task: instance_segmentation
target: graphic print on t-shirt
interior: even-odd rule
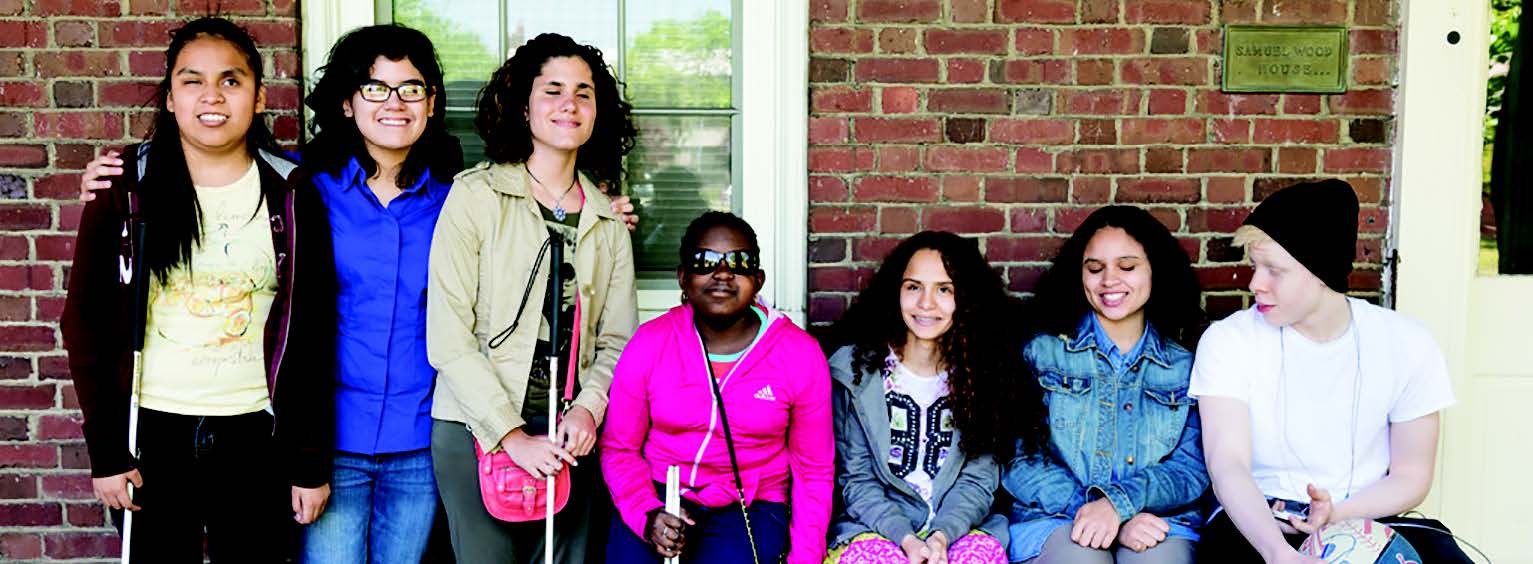
[[[539,332],[522,411],[523,417],[534,431],[545,427],[548,410],[548,392],[550,385],[547,359],[550,345],[549,330],[549,318],[550,305],[559,301],[559,315],[558,355],[561,375],[568,370],[569,350],[572,342],[574,318],[576,283],[575,270],[575,245],[578,235],[578,223],[582,212],[569,212],[562,221],[557,219],[552,211],[540,205],[545,227],[550,234],[558,234],[563,244],[563,263],[551,267],[557,269],[559,282],[556,295],[555,289],[541,273],[549,272],[548,268],[539,269],[541,280],[533,281],[534,287],[545,287],[540,316]],[[565,381],[562,377],[558,383],[563,386]],[[561,397],[565,394],[562,388],[559,393]]]
[[[915,376],[896,361],[884,372],[884,395],[890,422],[890,449],[887,461],[891,472],[911,485],[928,502],[932,495],[932,483],[953,446],[954,432],[945,373],[930,377]]]

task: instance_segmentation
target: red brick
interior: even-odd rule
[[[1067,173],[1112,174],[1127,174],[1141,172],[1140,152],[1136,149],[1077,149],[1060,153],[1056,167],[1056,172]]]
[[[30,254],[30,245],[27,237],[19,236],[0,236],[0,260],[8,261],[28,259]],[[0,372],[4,372],[5,358],[0,357]],[[4,379],[1,375],[0,379]]]
[[[919,148],[912,146],[881,146],[877,148],[878,161],[877,170],[881,172],[912,172],[918,169],[921,163]]]
[[[1314,115],[1320,113],[1322,104],[1323,96],[1316,94],[1284,94],[1282,98],[1283,113],[1291,115]]]
[[[849,198],[846,184],[842,179],[832,176],[812,175],[809,178],[809,201],[813,203],[834,202],[844,202]]]
[[[1116,203],[1197,203],[1202,199],[1201,182],[1194,178],[1157,178],[1149,179],[1121,178],[1117,181]]]
[[[1025,147],[1017,149],[1015,171],[1021,173],[1041,173],[1052,172],[1054,168],[1052,154],[1042,149]]]
[[[1084,0],[1080,3],[1079,12],[1079,18],[1082,23],[1120,23],[1121,0]]]
[[[80,16],[111,17],[120,16],[120,3],[96,0],[34,0],[31,14],[35,16]]]
[[[1064,178],[1040,178],[1028,176],[1026,177],[990,177],[985,180],[985,201],[995,203],[1062,203],[1068,201],[1069,181]]]
[[[1069,80],[1071,67],[1070,61],[1057,59],[1041,60],[1030,60],[1015,60],[993,61],[991,69],[991,81],[999,83],[1030,84],[1056,84],[1063,83]]]
[[[78,204],[62,204],[57,206],[58,210],[59,221],[58,230],[72,232],[78,230],[81,216],[85,205],[77,203]]]
[[[1068,208],[1055,208],[1054,213],[1054,232],[1058,233],[1071,234],[1078,228],[1090,214],[1098,208],[1095,207],[1072,207]]]
[[[831,86],[833,87],[811,88],[811,112],[818,113],[856,112],[862,113],[871,111],[872,105],[872,89],[866,88],[854,88],[847,86]]]
[[[13,107],[42,107],[48,105],[45,91],[41,82],[0,82],[0,106]]]
[[[1111,59],[1078,59],[1074,61],[1076,78],[1075,83],[1079,85],[1108,85],[1115,83],[1115,70],[1116,66]]]
[[[48,165],[48,155],[45,147],[40,145],[0,145],[0,166],[26,168],[36,168]]]
[[[1247,216],[1251,210],[1247,208],[1187,208],[1187,227],[1190,232],[1204,232],[1233,233]]]
[[[865,143],[874,142],[935,142],[941,140],[941,129],[939,121],[934,118],[858,118],[853,121],[854,136],[857,141]]]
[[[1344,172],[1388,172],[1392,163],[1391,150],[1387,148],[1335,148],[1326,150],[1324,157],[1324,171],[1329,173]]]
[[[810,263],[833,263],[845,261],[846,256],[846,240],[841,238],[816,238],[809,241],[807,253]]]
[[[1206,291],[1227,290],[1234,290],[1246,288],[1251,278],[1251,270],[1249,266],[1220,266],[1218,267],[1199,267],[1195,269],[1202,289]]]
[[[1375,207],[1365,207],[1360,210],[1359,217],[1359,233],[1383,233],[1387,231],[1388,215],[1387,210]]]
[[[98,528],[106,525],[104,506],[94,500],[86,503],[65,503],[66,520],[71,526],[79,528]]]
[[[93,492],[90,473],[86,473],[76,474],[48,475],[42,477],[42,488],[45,495],[52,499],[72,500],[93,499]]]
[[[1349,2],[1338,2],[1334,0],[1268,0],[1263,7],[1262,22],[1270,24],[1346,24]]]
[[[1063,90],[1060,94],[1062,113],[1072,114],[1105,115],[1130,115],[1138,113],[1140,96],[1139,91],[1116,89],[1093,89],[1091,90]]]
[[[889,253],[903,239],[895,237],[868,237],[855,242],[853,246],[853,259],[860,261],[882,261]]]
[[[163,51],[133,51],[128,53],[128,66],[130,74],[134,76],[159,78],[163,77],[166,71],[166,62]]]
[[[878,52],[888,54],[892,53],[899,54],[912,53],[917,50],[918,36],[915,30],[906,28],[885,28],[878,33]]]
[[[158,88],[158,84],[153,82],[139,81],[129,81],[127,82],[105,82],[99,83],[100,92],[99,97],[100,105],[106,107],[142,107],[153,104]]]
[[[1015,37],[1014,48],[1018,55],[1039,55],[1050,54],[1054,52],[1054,33],[1051,29],[1019,27],[1014,30]]]
[[[808,152],[808,164],[811,172],[847,172],[863,170],[870,170],[874,167],[875,154],[873,150],[861,147],[838,147],[834,148],[824,147],[811,147]]]
[[[1197,100],[1196,109],[1197,113],[1204,114],[1225,115],[1276,114],[1280,95],[1274,94],[1227,94],[1216,90],[1200,91]]]
[[[26,70],[27,62],[27,56],[24,52],[18,51],[0,51],[0,76],[13,77],[23,76],[29,74]]]
[[[836,22],[842,22],[847,20],[848,12],[847,0],[813,0],[810,4],[810,20],[817,22],[825,21]]]
[[[1288,174],[1313,174],[1316,170],[1316,164],[1318,160],[1318,151],[1312,148],[1290,147],[1283,147],[1278,149],[1278,172]]]
[[[1203,142],[1205,138],[1204,119],[1123,119],[1120,127],[1122,144],[1127,145],[1162,144],[1194,144]]]
[[[1113,54],[1139,54],[1145,51],[1145,37],[1142,30],[1134,28],[1075,28],[1061,31],[1059,51],[1063,54],[1074,55]]]
[[[25,526],[56,526],[62,524],[62,507],[56,503],[5,503],[0,505],[0,526],[8,527]]]
[[[273,78],[280,79],[302,79],[303,70],[300,64],[299,58],[297,52],[287,51],[275,53],[271,55],[271,63],[269,67]]]
[[[122,74],[119,56],[116,52],[96,51],[44,51],[36,54],[34,60],[38,76],[42,78],[51,78],[71,76],[93,77],[116,76]]]
[[[1186,91],[1170,89],[1157,89],[1149,91],[1148,112],[1152,115],[1178,115],[1187,113],[1187,96]]]
[[[950,88],[929,91],[927,95],[927,109],[932,112],[955,113],[1009,113],[1010,107],[1009,96],[1007,90],[988,88],[984,89]]]
[[[951,231],[957,233],[983,233],[1000,231],[1005,227],[1006,217],[1002,210],[986,207],[958,207],[947,206],[923,208],[923,223],[925,229]]]
[[[941,16],[942,8],[942,3],[937,0],[859,0],[857,10],[857,17],[858,21],[875,22],[927,22],[934,21]]]
[[[916,232],[919,228],[919,209],[912,207],[882,207],[879,213],[879,232],[883,234],[904,234]]]
[[[1157,174],[1180,174],[1186,171],[1184,163],[1185,158],[1183,149],[1167,147],[1150,147],[1145,150],[1145,172]]]
[[[942,197],[944,201],[953,202],[973,202],[979,200],[980,177],[962,174],[958,175],[950,175],[942,177]]]
[[[177,0],[177,11],[182,14],[226,16],[234,15],[257,16],[266,15],[266,0],[219,0],[215,1],[203,0]]]
[[[1246,201],[1246,179],[1242,177],[1208,177],[1207,182],[1207,201],[1211,203],[1240,203]]]
[[[45,322],[56,322],[62,317],[65,301],[64,296],[54,297],[37,296],[34,299],[36,306],[35,320]]]
[[[1211,8],[1209,0],[1124,0],[1124,18],[1127,23],[1160,23],[1205,24],[1210,22]]]
[[[23,296],[0,296],[0,321],[27,321],[31,319],[32,302],[30,297]],[[0,441],[13,439],[5,437],[5,433],[0,429]],[[9,418],[0,418],[0,427],[8,427],[4,423]],[[21,439],[25,439],[25,432],[23,431]],[[22,424],[23,430],[26,425]]]
[[[893,58],[864,58],[855,62],[855,75],[858,82],[913,83],[929,83],[938,82],[941,68],[938,60],[933,58],[915,59]]]
[[[45,534],[45,552],[48,557],[54,559],[68,559],[91,558],[99,559],[119,556],[121,549],[120,539],[114,533],[88,532],[67,532]]]
[[[120,139],[123,135],[123,123],[120,114],[108,112],[71,112],[67,113],[41,113],[36,116],[36,126],[37,136],[41,138],[58,138],[75,140],[82,139]]]
[[[1247,144],[1250,140],[1251,120],[1239,119],[1213,119],[1211,123],[1212,138],[1215,142],[1223,144]]]
[[[1354,25],[1385,25],[1393,23],[1391,16],[1391,8],[1395,2],[1389,0],[1355,0],[1354,5]]]
[[[874,229],[876,222],[876,208],[868,206],[840,207],[816,206],[809,209],[809,221],[811,232],[818,233],[845,232],[864,232]]]
[[[1387,29],[1360,29],[1349,32],[1349,49],[1352,55],[1365,54],[1394,54],[1398,49],[1399,42],[1396,31]]]
[[[818,296],[812,295],[809,306],[809,317],[813,323],[830,322],[837,320],[843,315],[846,309],[846,298],[839,295],[832,295]]]
[[[880,90],[881,107],[884,114],[912,113],[918,110],[920,99],[919,91],[911,87],[885,87]]]
[[[1304,120],[1258,119],[1254,121],[1253,142],[1259,144],[1303,143],[1314,144],[1335,144],[1339,138],[1339,122],[1332,120]]]
[[[968,147],[934,146],[926,149],[925,160],[925,170],[932,171],[997,172],[1006,170],[1009,165],[1009,150],[999,147]]]
[[[873,36],[871,30],[854,28],[816,28],[811,30],[810,35],[811,49],[816,53],[870,53],[873,49]]]
[[[1109,119],[1100,119],[1086,120],[1079,120],[1078,135],[1076,145],[1116,145],[1118,141],[1117,121]]]
[[[0,21],[0,47],[13,48],[41,48],[47,46],[48,25],[44,22],[32,20],[21,20],[19,21]]]
[[[843,267],[819,267],[808,269],[808,275],[809,285],[813,288],[824,291],[857,291],[861,289],[872,273],[867,269],[858,269]]]
[[[1393,108],[1393,100],[1392,91],[1387,89],[1375,90],[1353,90],[1341,95],[1332,95],[1328,97],[1329,105],[1332,114],[1345,115],[1386,115],[1391,113]]]
[[[1393,77],[1391,61],[1387,58],[1358,57],[1351,60],[1352,82],[1358,85],[1384,85],[1389,83]]]
[[[1225,172],[1266,172],[1270,170],[1271,150],[1263,148],[1237,149],[1217,149],[1196,148],[1188,150],[1188,172],[1194,173]]]
[[[296,144],[299,137],[300,126],[297,117],[292,115],[280,115],[273,118],[273,124],[272,128],[273,136],[280,142],[286,144]]]
[[[162,15],[169,14],[169,0],[130,0],[129,5],[129,13],[137,15],[151,14],[152,15]]]
[[[95,42],[95,27],[90,22],[80,21],[62,21],[54,24],[53,29],[55,47],[91,47]]]
[[[953,23],[982,23],[986,21],[989,15],[986,0],[950,0],[950,18]]]
[[[1134,59],[1125,60],[1119,65],[1123,83],[1136,84],[1204,85],[1209,82],[1209,65],[1207,59],[1194,57],[1182,58],[1156,58]]]
[[[14,16],[19,15],[26,9],[26,2],[23,0],[0,0],[0,16]]]
[[[1006,30],[966,30],[933,29],[925,31],[924,40],[926,52],[930,54],[951,54],[962,53],[985,54],[1004,54],[1007,50],[1008,34]]]
[[[151,48],[168,44],[172,30],[181,26],[182,22],[174,20],[148,20],[146,21],[134,21],[100,22],[99,27],[100,44],[105,47],[144,47]]]
[[[1195,35],[1196,39],[1195,52],[1199,54],[1208,55],[1221,55],[1223,46],[1223,35],[1221,29],[1197,29]]]
[[[1031,206],[1016,206],[1011,208],[1010,217],[1010,232],[1015,233],[1042,233],[1047,231],[1048,223],[1048,208]]]
[[[986,61],[971,59],[948,59],[947,64],[947,83],[953,84],[960,83],[977,83],[984,80],[986,72]]]
[[[1041,266],[1014,266],[1007,268],[1008,290],[1015,292],[1031,293],[1046,269]]]
[[[51,227],[52,220],[49,208],[45,206],[7,204],[0,204],[0,230],[7,231],[22,231],[44,229]]]
[[[55,406],[55,387],[50,384],[31,386],[0,386],[0,409],[47,409]]]
[[[985,243],[985,258],[992,262],[1036,262],[1049,260],[1057,254],[1059,250],[1065,243],[1066,239],[1061,237],[1033,237],[987,237]]]
[[[808,124],[809,140],[810,144],[830,144],[845,143],[849,136],[849,121],[845,118],[823,118],[811,117]]]
[[[1096,177],[1078,176],[1072,179],[1070,203],[1079,204],[1103,204],[1109,201],[1111,193],[1111,179],[1106,177]]]
[[[995,22],[1000,23],[1034,22],[1039,23],[1074,23],[1076,19],[1076,4],[1074,0],[995,0]]]
[[[257,45],[297,45],[296,20],[289,20],[265,22],[247,21],[241,23],[249,32]]]
[[[0,445],[0,468],[56,468],[59,462],[58,449],[52,445],[44,444],[19,444],[17,445]],[[0,517],[0,526],[9,525],[4,517]],[[0,508],[5,508],[11,506],[0,504]],[[0,515],[4,515],[4,510],[0,509]]]
[[[9,266],[0,266],[0,290],[32,290],[43,291],[55,289],[54,284],[53,269],[47,265],[35,265]]]
[[[852,191],[853,199],[859,202],[881,201],[886,202],[907,202],[928,203],[938,201],[938,189],[934,178],[927,176],[865,176],[856,180]]]

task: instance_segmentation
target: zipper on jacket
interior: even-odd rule
[[[270,401],[272,409],[272,433],[275,434],[277,427],[277,415],[276,402],[277,380],[282,364],[288,338],[292,311],[296,296],[296,285],[293,281],[296,277],[296,220],[293,229],[286,237],[287,242],[288,268],[287,298],[284,303],[281,324],[273,355],[272,373],[270,377]],[[285,209],[288,215],[296,218],[294,201],[297,195],[291,191],[287,191],[285,199]],[[273,232],[278,233],[286,232],[280,215],[273,218]],[[284,254],[279,252],[277,262],[277,269],[280,273]]]
[[[761,332],[761,338],[753,340],[740,355],[727,374],[718,382],[718,392],[720,396],[717,402],[713,401],[713,384],[709,382],[710,406],[710,414],[708,430],[694,458],[692,468],[689,477],[689,487],[695,489],[698,469],[707,447],[711,441],[715,428],[718,412],[718,403],[723,401],[722,392],[724,386],[758,343],[765,339],[765,333],[775,321],[769,314],[763,321],[768,326]],[[693,323],[692,331],[698,342],[705,368],[710,366],[705,344]],[[706,377],[713,378],[712,370],[708,368]],[[743,483],[740,487],[743,491]]]

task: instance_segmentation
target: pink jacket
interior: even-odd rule
[[[601,443],[601,467],[623,522],[643,539],[647,512],[663,506],[654,483],[664,483],[668,465],[680,467],[682,496],[708,508],[733,505],[737,498],[728,450],[712,394],[703,350],[690,307],[683,304],[640,326],[624,349],[615,371]],[[823,560],[831,508],[835,461],[828,365],[817,342],[778,311],[768,309],[768,329],[758,342],[745,351],[729,374],[718,375],[734,440],[747,504],[757,499],[786,503],[791,509],[788,563],[819,563]]]

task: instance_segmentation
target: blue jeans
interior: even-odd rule
[[[329,502],[324,512],[316,522],[306,528],[302,562],[318,564],[347,564],[419,562],[426,548],[437,505],[437,491],[429,448],[409,452],[375,455],[363,455],[336,452]]]

